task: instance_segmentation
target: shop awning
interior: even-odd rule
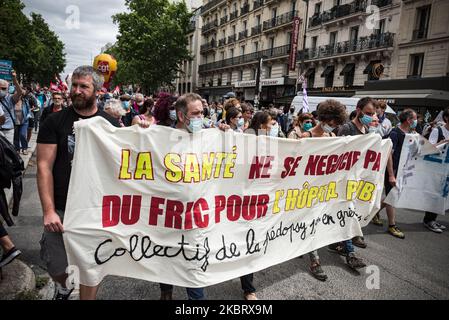
[[[309,68],[305,74],[305,76],[306,78],[310,76],[310,75],[315,73],[315,68]]]
[[[440,107],[444,107],[449,105],[449,91],[434,90],[430,89],[423,90],[395,90],[373,91],[357,91],[355,97],[364,97],[368,96],[377,99],[385,100],[389,104],[401,106],[417,106]]]
[[[327,66],[321,75],[321,77],[325,77],[332,73],[334,70],[334,66],[332,65],[328,65],[330,66]]]
[[[353,63],[349,63],[351,64],[346,64],[342,71],[341,71],[340,75],[344,75],[348,73],[351,73],[355,68],[355,64]]]

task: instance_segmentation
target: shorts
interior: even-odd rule
[[[40,256],[43,262],[45,262],[47,269],[47,271],[52,277],[59,276],[66,274],[66,270],[68,266],[67,256],[63,240],[63,236],[62,233],[56,233],[44,231],[44,232],[40,241],[41,250],[40,252]],[[62,223],[64,216],[64,211],[60,210],[55,210],[60,217]]]

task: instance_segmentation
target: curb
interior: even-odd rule
[[[3,280],[0,280],[0,293],[1,299],[6,300],[16,300],[20,294],[25,294],[31,292],[35,289],[35,275],[31,268],[19,259],[16,259],[8,265],[2,268]]]

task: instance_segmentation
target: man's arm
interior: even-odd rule
[[[17,79],[17,75],[15,71],[12,71],[13,83],[16,89],[16,90],[12,98],[15,104],[16,103],[22,98],[23,93],[22,89]]]
[[[63,232],[63,227],[59,215],[56,213],[54,201],[53,167],[56,158],[57,146],[56,144],[37,144],[37,179],[38,189],[43,211],[44,225],[46,231],[51,232]]]

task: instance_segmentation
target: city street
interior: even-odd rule
[[[314,279],[308,272],[309,259],[307,255],[267,269],[255,274],[255,282],[258,298],[264,300],[345,299],[449,299],[449,231],[437,235],[425,229],[422,223],[423,212],[399,211],[396,224],[405,232],[405,240],[395,239],[385,232],[386,227],[368,226],[364,231],[368,249],[356,249],[357,253],[363,258],[369,267],[369,274],[363,269],[359,275],[347,267],[343,258],[324,249],[319,250],[323,268],[329,277],[328,281],[323,283]],[[44,268],[39,256],[39,242],[42,230],[42,215],[36,183],[36,158],[32,157],[24,179],[24,192],[19,216],[16,220],[16,226],[8,229],[14,242],[23,252],[21,259],[29,265]],[[107,277],[99,289],[98,299],[134,299],[155,300],[159,299],[160,292],[158,284],[129,278]],[[213,300],[242,299],[242,292],[240,288],[240,281],[238,279],[206,288],[206,297]],[[377,271],[377,266],[379,271],[379,289],[371,288],[370,274]],[[184,289],[175,287],[174,298],[184,300],[187,296]],[[449,216],[439,218],[444,225],[449,226]],[[381,215],[385,224],[385,211]]]

